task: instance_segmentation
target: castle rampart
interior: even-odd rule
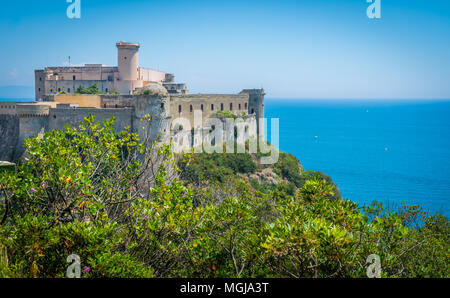
[[[123,130],[125,126],[130,126],[132,122],[133,112],[132,108],[105,109],[91,108],[57,108],[55,109],[51,109],[48,119],[48,130],[61,129],[67,124],[73,126],[77,126],[82,122],[84,118],[90,115],[94,115],[96,120],[97,121],[102,122],[114,116],[117,119],[114,125],[114,129],[117,131]]]
[[[192,128],[194,125],[194,111],[197,110],[202,112],[203,123],[209,117],[219,112],[231,111],[230,112],[236,114],[248,115],[248,110],[249,96],[246,94],[192,94],[188,95],[171,95],[170,102],[170,114],[172,118],[182,117],[190,120]]]
[[[48,116],[49,114],[50,109],[50,105],[29,104],[17,104],[16,107],[16,114],[20,117],[37,117]]]
[[[154,83],[174,83],[174,75],[161,71],[139,66],[139,51],[140,45],[135,43],[120,42],[116,44],[117,50],[117,66],[106,66],[102,64],[86,64],[83,66],[49,67],[39,70],[35,70],[35,93],[36,99],[44,99],[50,95],[54,95],[63,93],[68,94],[74,94],[78,90],[85,89],[93,85],[97,86],[98,90],[105,94],[116,94],[129,95],[149,84]],[[186,85],[182,83],[168,85],[173,93],[188,93]]]
[[[87,64],[83,67],[50,67],[35,71],[36,97],[44,100],[35,102],[0,102],[0,160],[15,161],[23,154],[23,140],[53,129],[64,129],[65,125],[75,126],[81,123],[86,116],[94,115],[97,121],[102,122],[114,116],[117,120],[113,128],[119,132],[127,126],[147,141],[163,141],[173,137],[179,138],[182,134],[172,128],[173,121],[182,119],[189,127],[202,130],[207,133],[210,129],[205,129],[205,123],[208,119],[219,118],[225,125],[230,114],[246,120],[253,120],[261,137],[258,118],[264,118],[264,89],[246,89],[238,94],[188,94],[185,84],[173,82],[175,76],[167,73],[139,67],[139,44],[119,42],[117,46],[118,52],[118,67],[107,67],[101,64]],[[86,94],[74,93],[79,87],[86,88],[93,83],[98,83],[98,94]],[[113,88],[119,88],[120,93],[108,94]],[[246,130],[245,134],[257,134]],[[141,121],[148,116],[150,121]],[[55,94],[60,92],[69,94]]]

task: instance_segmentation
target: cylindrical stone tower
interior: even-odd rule
[[[140,45],[136,43],[120,42],[116,44],[118,51],[118,61],[119,79],[123,81],[135,81],[139,80],[139,51]]]
[[[248,94],[249,96],[248,110],[248,114],[255,114],[255,116],[257,123],[257,131],[259,136],[265,136],[264,127],[260,127],[260,120],[258,119],[264,119],[265,116],[264,111],[264,95],[265,97],[264,89],[245,89],[240,93],[243,94]]]

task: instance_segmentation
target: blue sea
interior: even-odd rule
[[[298,100],[266,99],[265,110],[266,118],[280,118],[280,150],[294,154],[301,162],[305,169],[321,171],[330,176],[337,185],[343,197],[361,204],[369,203],[374,200],[381,201],[394,209],[401,203],[420,205],[433,213],[440,212],[449,217],[450,210],[450,101],[386,101]]]
[[[401,203],[417,204],[432,212],[439,212],[450,216],[450,101],[414,101],[398,100],[394,101],[320,100],[265,99],[265,118],[280,118],[280,150],[294,154],[301,162],[305,169],[316,170],[323,172],[330,176],[337,185],[343,197],[360,204],[369,203],[374,200],[381,201],[394,208]]]

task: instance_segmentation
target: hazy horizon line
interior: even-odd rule
[[[272,95],[270,96],[266,96],[265,100],[283,100],[287,101],[302,100],[311,100],[334,101],[391,101],[449,101],[450,97],[446,98],[442,97],[437,97],[435,98],[431,97],[427,98],[419,97],[387,97],[383,98],[377,97],[331,97],[315,97],[293,96],[280,96]],[[26,100],[35,99],[34,97],[22,96],[1,96],[0,94],[0,99],[22,99]],[[36,86],[30,85],[0,85],[0,88],[33,88]],[[190,94],[203,94],[200,92],[195,93]],[[229,94],[235,94],[230,92]]]

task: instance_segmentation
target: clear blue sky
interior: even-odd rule
[[[265,88],[269,97],[298,98],[450,98],[450,0],[381,0],[382,17],[379,21],[366,17],[367,0],[341,0],[253,1],[239,0],[215,1],[81,0],[81,20],[69,19],[66,15],[66,0],[46,0],[22,1],[3,1],[0,13],[0,31],[2,39],[0,50],[0,86],[13,85],[34,86],[34,69],[65,64],[70,54],[72,64],[91,63],[117,64],[115,42],[123,40],[141,43],[141,66],[159,69],[176,74],[177,81],[186,82],[193,93],[219,92],[234,93],[243,88]]]

